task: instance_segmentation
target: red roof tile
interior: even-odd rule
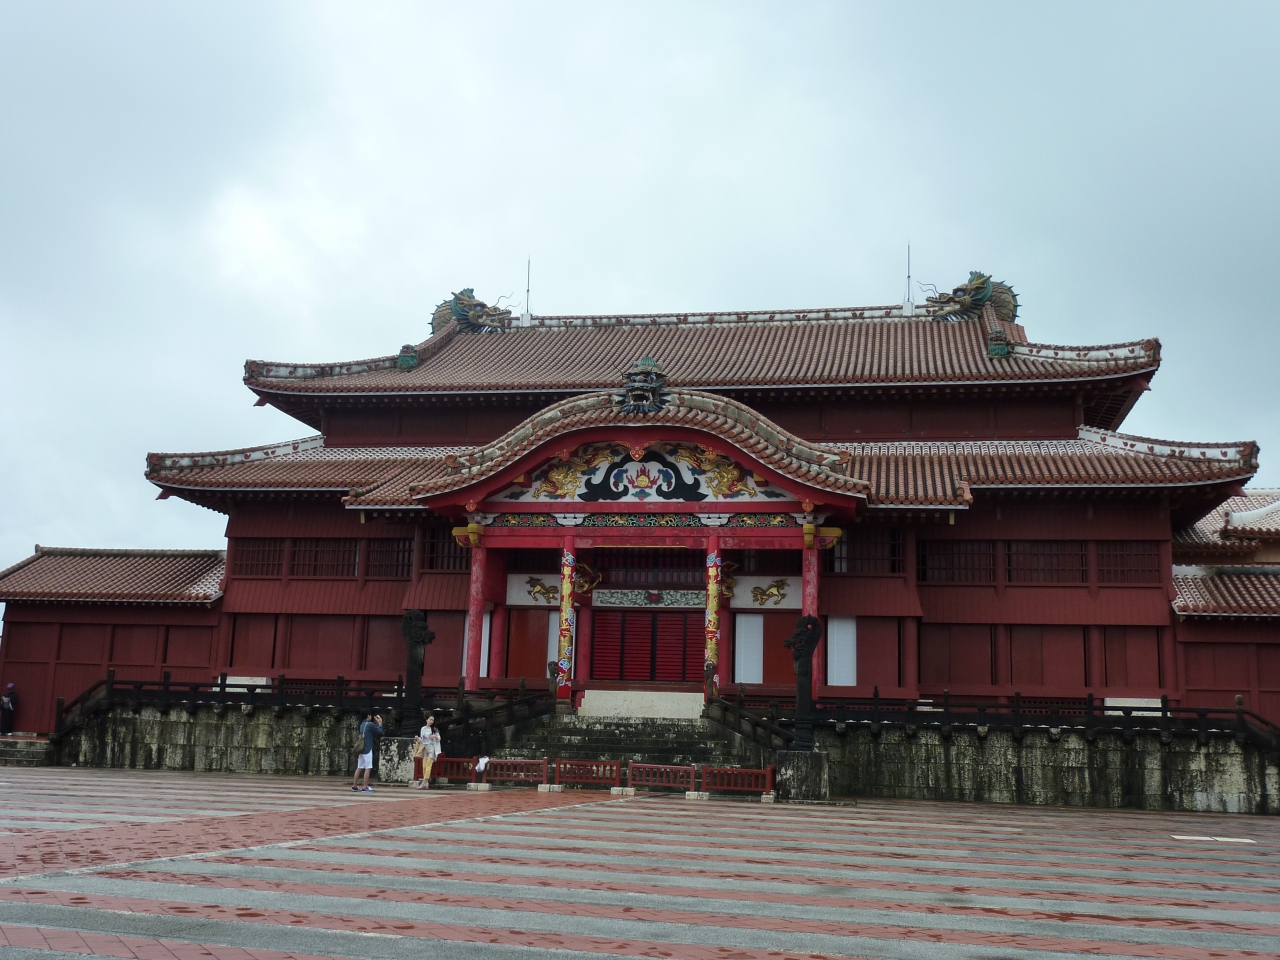
[[[848,451],[852,458],[850,474],[870,481],[873,491],[871,503],[898,505],[943,505],[957,503],[953,491],[963,482],[971,489],[1033,487],[1101,487],[1198,485],[1251,476],[1257,468],[1254,444],[1176,445],[1081,427],[1078,440],[1019,440],[855,443],[828,444],[829,448]]]
[[[157,485],[177,492],[186,489],[245,490],[326,490],[345,494],[352,489],[385,483],[407,467],[442,459],[467,448],[457,446],[357,447],[327,447],[321,435],[281,444],[237,450],[184,454],[148,454],[146,477]]]
[[[992,313],[977,320],[947,322],[919,316],[904,319],[898,306],[794,311],[672,315],[533,318],[532,326],[514,326],[500,333],[464,334],[452,326],[418,346],[419,363],[413,370],[398,369],[396,355],[348,363],[308,364],[247,361],[245,382],[258,392],[363,394],[492,391],[578,391],[615,385],[621,372],[642,356],[653,356],[664,366],[670,385],[703,388],[810,386],[1096,380],[1157,369],[1160,344],[1155,340],[1089,347],[1030,344],[1021,325],[998,322]],[[1011,340],[1009,356],[988,357],[988,332],[999,325]]]
[[[1248,556],[1260,548],[1261,540],[1280,537],[1280,489],[1257,489],[1229,499],[1192,525],[1175,531],[1173,541],[1175,559],[1183,559]]]
[[[853,491],[865,481],[869,504],[889,506],[962,506],[971,502],[971,490],[1028,487],[1102,488],[1205,485],[1249,478],[1257,469],[1256,446],[1250,442],[1225,444],[1179,444],[1083,428],[1076,439],[851,443],[813,444],[802,441],[731,399],[692,391],[672,391],[678,397],[701,397],[700,403],[749,416],[755,426],[675,402],[664,417],[635,418],[621,414],[604,393],[581,396],[551,406],[487,447],[323,447],[321,437],[252,450],[183,455],[151,455],[148,479],[178,495],[199,497],[202,492],[324,491],[348,494],[347,505],[362,508],[401,508],[414,506],[414,487],[429,494],[473,483],[557,434],[588,427],[634,423],[696,427],[718,435],[809,486],[821,485],[820,474]],[[466,461],[474,459],[480,464],[479,472]]]
[[[37,545],[34,555],[0,573],[0,601],[166,604],[207,604],[220,597],[225,565],[225,550],[108,550],[44,547]]]
[[[1258,617],[1280,618],[1280,567],[1239,567],[1194,574],[1174,574],[1176,597],[1173,603],[1174,612],[1182,616]]]

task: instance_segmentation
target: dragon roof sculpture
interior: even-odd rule
[[[936,308],[935,319],[946,320],[973,320],[979,318],[985,305],[990,303],[998,320],[1012,323],[1017,321],[1018,299],[1012,288],[1006,283],[992,280],[991,275],[971,270],[968,282],[954,288],[950,294],[945,293],[927,298],[927,303]]]
[[[491,306],[475,298],[473,288],[463,288],[438,306],[433,314],[432,323],[433,334],[441,329],[445,323],[451,320],[455,322],[460,333],[484,333],[503,332],[511,315],[511,311],[495,306]]]

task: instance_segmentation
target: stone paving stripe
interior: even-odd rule
[[[562,880],[553,887],[518,882],[513,878],[500,882],[424,877],[415,871],[393,875],[389,870],[372,875],[252,866],[203,860],[195,861],[156,861],[139,870],[104,870],[99,876],[177,883],[264,886],[278,889],[306,888],[333,896],[366,896],[369,889],[396,895],[432,895],[447,901],[451,896],[513,898],[529,901],[579,903],[672,910],[688,908],[690,898],[696,898],[699,907],[709,912],[749,912],[778,917],[795,916],[836,921],[846,916],[845,908],[905,911],[933,908],[940,912],[990,912],[996,910],[1023,916],[1071,915],[1078,920],[1148,924],[1190,922],[1194,928],[1280,936],[1280,917],[1269,917],[1244,905],[1204,907],[1136,903],[1131,897],[1119,904],[1095,903],[1083,909],[1079,900],[1040,899],[1020,896],[1011,904],[1012,895],[959,898],[952,894],[915,894],[899,891],[841,889],[821,904],[813,904],[813,893],[764,893],[734,889],[731,894],[712,898],[710,889],[680,888],[669,889],[635,884],[577,884]]]
[[[361,915],[333,915],[250,907],[236,908],[221,904],[146,901],[152,919],[168,918],[225,920],[288,929],[299,927],[330,929],[450,941],[498,943],[630,956],[676,956],[686,960],[704,957],[725,957],[725,946],[754,960],[785,955],[896,958],[905,955],[901,949],[885,952],[886,945],[901,946],[916,940],[932,948],[940,945],[978,947],[987,952],[968,954],[974,958],[1013,957],[1026,960],[1029,951],[1057,950],[1068,955],[1080,953],[1155,960],[1250,960],[1269,955],[1251,950],[1186,948],[1179,946],[1073,940],[1066,938],[1024,936],[951,931],[944,937],[935,931],[851,926],[843,936],[802,933],[779,933],[761,928],[739,931],[724,928],[662,923],[609,923],[608,935],[587,933],[584,929],[600,926],[591,922],[563,923],[553,930],[500,929],[496,927],[469,928],[463,925]],[[85,896],[74,906],[54,902],[0,903],[0,921],[23,922],[22,913],[60,910],[117,917],[129,912],[138,915],[128,898]],[[626,937],[624,932],[632,927],[644,928],[640,940]],[[53,898],[56,894],[33,891],[28,896]]]

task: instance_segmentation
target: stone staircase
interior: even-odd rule
[[[491,747],[490,755],[497,758],[600,760],[616,760],[658,764],[751,767],[759,765],[761,759],[759,747],[705,719],[640,719],[605,717],[547,716],[506,729],[505,743]]]
[[[15,734],[7,736],[0,736],[0,766],[44,766],[53,764],[54,760],[53,746],[47,737],[42,737],[32,734]]]

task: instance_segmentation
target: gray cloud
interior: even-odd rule
[[[384,354],[424,335],[431,306],[462,284],[523,299],[524,258],[533,256],[535,313],[760,308],[896,302],[902,295],[905,245],[912,242],[917,277],[947,287],[979,266],[1016,285],[1033,340],[1092,344],[1159,335],[1165,344],[1164,367],[1126,425],[1131,432],[1187,440],[1259,439],[1265,483],[1280,483],[1280,440],[1271,370],[1279,336],[1264,307],[1277,253],[1277,80],[1270,47],[1280,16],[1273,5],[773,4],[444,4],[183,6],[136,4],[0,6],[0,496],[0,566],[24,557],[32,543],[195,546],[219,543],[224,518],[182,502],[156,503],[141,474],[146,451],[226,448],[302,436],[308,429],[271,410],[254,409],[239,380],[243,358],[334,360]]]

